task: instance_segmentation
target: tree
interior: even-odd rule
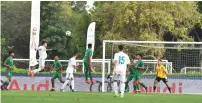
[[[1,33],[2,39],[1,37],[2,45],[2,51],[0,51],[4,54],[0,54],[3,56],[8,55],[3,53],[8,52],[8,50],[13,49],[11,48],[12,46],[16,54],[16,57],[23,57],[28,58],[29,54],[29,42],[30,36],[29,38],[30,32],[30,28],[31,12],[31,2],[29,1],[18,2],[8,1],[3,1],[5,2],[1,2],[1,14],[2,24]]]
[[[182,41],[193,41],[193,38],[188,35],[190,31],[194,26],[195,24],[200,22],[201,14],[197,12],[196,7],[196,2],[133,2],[129,2],[123,1],[125,2],[116,2],[110,3],[106,2],[101,6],[95,7],[92,13],[92,20],[95,21],[100,29],[99,33],[100,35],[100,40],[108,39],[113,40],[146,40],[163,41],[166,34],[170,34],[174,38],[171,40]],[[165,51],[159,51],[159,49],[153,50],[144,49],[144,50],[139,52],[146,54],[149,53],[156,54],[162,56]],[[128,46],[128,50],[138,52],[137,50],[131,49]]]

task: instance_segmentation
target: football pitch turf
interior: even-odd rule
[[[39,91],[41,92],[35,91],[1,91],[1,103],[202,103],[202,95],[192,95],[172,94],[154,94],[148,93],[150,94],[140,93],[138,94],[126,93],[124,98],[116,97],[114,97],[114,93],[98,93],[92,92],[94,93],[88,92],[47,92]]]

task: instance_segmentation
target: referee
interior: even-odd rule
[[[159,81],[160,82],[162,80],[164,82],[168,89],[171,94],[171,88],[168,84],[167,75],[167,70],[166,69],[161,63],[162,60],[160,59],[158,59],[156,70],[156,79],[154,81],[153,92],[155,92],[156,88],[156,87]]]

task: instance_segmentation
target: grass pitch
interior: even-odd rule
[[[114,93],[101,93],[81,92],[73,92],[75,93],[69,92],[48,92],[28,91],[1,91],[1,102],[4,103],[202,103],[202,95],[187,95],[167,94],[143,94],[145,93],[138,94],[126,93],[124,98],[116,97],[114,97]]]

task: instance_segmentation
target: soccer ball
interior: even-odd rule
[[[71,32],[70,31],[66,31],[66,36],[71,36]]]

